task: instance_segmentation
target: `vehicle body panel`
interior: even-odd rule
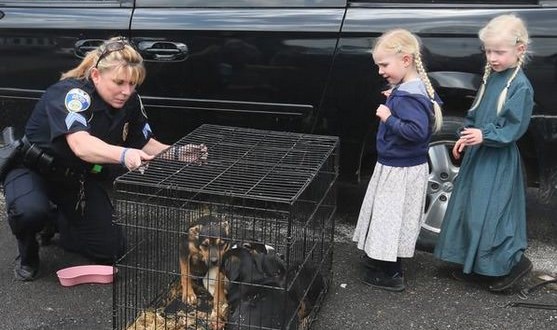
[[[0,126],[12,125],[21,130],[36,101],[47,87],[59,79],[61,73],[77,65],[86,52],[111,36],[121,35],[128,37],[144,56],[148,74],[146,82],[137,89],[142,96],[155,133],[164,142],[171,143],[203,123],[336,135],[341,137],[341,181],[358,184],[367,182],[375,161],[375,128],[378,122],[372,112],[383,100],[380,91],[386,87],[371,58],[372,41],[384,31],[396,27],[404,27],[419,35],[424,45],[424,60],[434,85],[444,102],[444,115],[453,123],[464,116],[476,93],[485,61],[476,32],[491,18],[502,13],[517,13],[527,22],[532,41],[533,58],[525,70],[534,87],[536,105],[529,131],[519,143],[530,185],[540,186],[541,198],[548,201],[557,184],[557,158],[553,156],[557,150],[557,102],[551,93],[557,89],[557,1],[430,1],[404,0],[399,1],[291,0],[217,0],[209,2],[198,0],[27,1],[0,0]]]
[[[159,138],[169,143],[181,137],[203,123],[225,124],[235,126],[249,126],[259,128],[310,132],[324,93],[344,12],[344,9],[199,9],[195,8],[141,9],[135,11],[132,23],[132,40],[137,44],[155,42],[155,47],[159,50],[186,46],[187,52],[184,58],[154,57],[148,51],[143,52],[149,77],[139,90],[142,96],[155,132]],[[305,23],[302,31],[300,21]]]
[[[133,8],[123,7],[118,3],[115,8],[107,7],[91,8],[71,7],[55,8],[44,6],[0,7],[0,11],[5,15],[0,20],[0,108],[0,123],[14,125],[20,133],[34,105],[48,86],[60,79],[61,73],[79,64],[84,51],[79,48],[89,50],[112,35],[127,34]]]

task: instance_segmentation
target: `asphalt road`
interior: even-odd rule
[[[337,216],[332,284],[311,329],[522,329],[557,329],[557,310],[537,309],[521,307],[504,307],[513,302],[528,303],[557,304],[557,286],[552,284],[540,288],[528,294],[525,300],[519,297],[520,289],[536,284],[542,275],[557,276],[557,202],[541,206],[535,198],[535,190],[531,189],[528,196],[529,246],[527,254],[534,263],[534,271],[515,289],[505,294],[493,294],[477,286],[452,280],[448,275],[453,266],[437,261],[427,252],[418,252],[415,257],[404,264],[408,289],[400,294],[371,288],[358,281],[358,251],[350,241],[356,214],[343,212]],[[68,287],[61,287],[55,273],[60,268],[89,263],[86,259],[64,251],[55,244],[41,248],[41,277],[34,282],[22,283],[13,279],[13,264],[17,253],[14,239],[5,220],[3,201],[1,199],[0,238],[0,312],[1,318],[0,329],[29,330],[112,329],[112,285],[91,284]]]

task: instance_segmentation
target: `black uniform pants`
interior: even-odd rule
[[[60,235],[60,243],[64,249],[81,254],[92,259],[97,262],[110,263],[123,254],[124,250],[124,240],[121,229],[113,224],[114,210],[107,191],[103,185],[94,179],[84,179],[84,209],[76,208],[81,183],[75,178],[65,178],[55,179],[47,178],[27,168],[16,168],[9,172],[4,181],[4,190],[9,224],[13,233],[18,240],[18,245],[22,264],[32,265],[38,262],[38,246],[35,236],[53,216],[52,203],[57,206],[57,213],[55,217]]]

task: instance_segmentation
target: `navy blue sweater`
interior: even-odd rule
[[[385,105],[390,109],[392,114],[385,122],[381,122],[378,129],[376,146],[378,155],[378,162],[384,165],[396,167],[406,167],[419,165],[427,162],[428,148],[432,133],[433,113],[433,105],[427,94],[424,83],[420,80],[414,80],[401,84],[395,87],[388,98]],[[436,102],[441,102],[437,97]]]

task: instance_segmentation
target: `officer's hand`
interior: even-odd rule
[[[153,159],[155,157],[152,155],[150,155],[141,150],[129,148],[125,153],[123,159],[123,165],[129,170],[134,170],[139,168],[145,162]]]

